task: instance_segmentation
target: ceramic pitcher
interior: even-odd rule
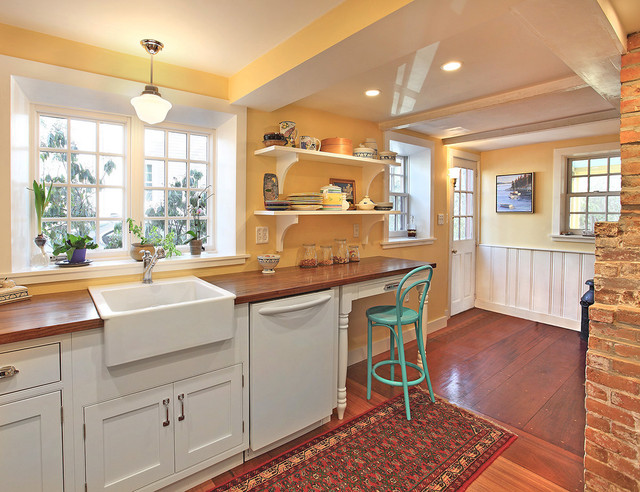
[[[296,122],[286,120],[279,123],[280,127],[280,133],[284,135],[287,141],[286,146],[295,147],[297,135]]]

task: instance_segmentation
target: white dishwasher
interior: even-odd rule
[[[250,448],[256,451],[330,416],[336,404],[337,394],[337,358],[338,297],[336,288],[308,294],[251,304],[250,313]]]

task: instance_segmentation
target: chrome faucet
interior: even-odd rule
[[[143,263],[143,278],[142,280],[143,284],[152,284],[152,272],[153,268],[159,259],[165,258],[165,250],[161,247],[157,247],[153,255],[147,250],[142,250],[141,252],[143,255],[142,259]]]

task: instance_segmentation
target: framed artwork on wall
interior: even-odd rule
[[[355,199],[356,195],[355,186],[355,180],[344,179],[334,178],[330,178],[330,184],[340,187],[343,193],[346,193],[346,199],[352,209],[355,205]]]
[[[534,172],[517,174],[499,175],[496,176],[496,213],[533,213]]]

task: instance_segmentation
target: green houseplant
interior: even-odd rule
[[[189,201],[189,213],[192,217],[191,222],[191,229],[186,232],[190,237],[186,241],[190,246],[190,251],[191,255],[200,255],[202,251],[203,239],[207,237],[206,232],[206,208],[208,200],[214,193],[207,194],[207,190],[211,187],[207,186],[205,189],[192,196]]]
[[[50,182],[47,190],[45,187],[45,183],[40,184],[34,179],[32,191],[34,195],[34,203],[37,219],[38,236],[42,236],[42,220],[45,210],[50,203],[52,191],[52,182]]]
[[[176,234],[172,230],[164,239],[159,229],[155,226],[151,227],[147,235],[140,224],[136,224],[131,218],[127,218],[127,223],[129,232],[138,238],[138,242],[131,243],[129,254],[132,258],[138,261],[142,261],[143,254],[140,252],[147,249],[153,255],[156,246],[162,246],[165,251],[166,258],[175,255],[180,257],[182,253],[176,247]]]
[[[56,256],[63,253],[66,253],[69,263],[81,263],[85,261],[86,257],[86,249],[98,249],[98,244],[94,243],[92,238],[87,235],[81,236],[77,236],[73,234],[67,233],[64,237],[55,241],[53,253]]]

